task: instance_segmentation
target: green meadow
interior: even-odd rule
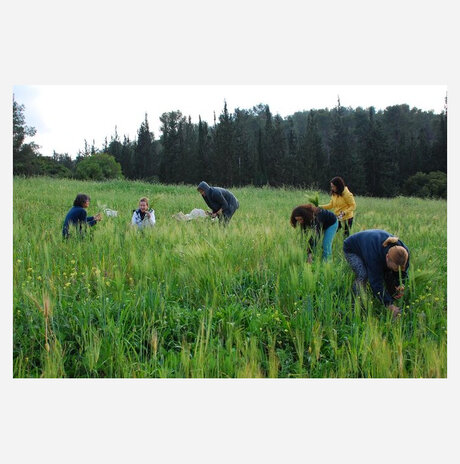
[[[288,222],[292,208],[307,201],[312,191],[245,187],[231,189],[241,204],[227,229],[207,218],[179,223],[171,215],[207,207],[194,186],[175,186],[126,181],[90,182],[44,178],[14,178],[13,245],[13,374],[14,378],[440,378],[447,377],[447,201],[409,198],[379,199],[356,196],[357,210],[352,232],[379,227],[401,237],[412,253],[406,293],[401,303],[405,312],[394,321],[387,309],[371,296],[370,289],[359,304],[354,304],[351,288],[353,275],[342,253],[343,236],[340,230],[334,240],[332,261],[323,263],[318,252],[312,265],[306,262],[305,243]],[[62,240],[62,223],[77,193],[91,195],[90,216],[107,207],[118,211],[118,217],[105,217],[82,239]],[[153,229],[140,232],[130,226],[131,215],[141,196],[149,197],[158,222]],[[328,202],[329,193],[321,192],[320,203]]]

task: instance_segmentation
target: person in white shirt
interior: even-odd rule
[[[154,226],[156,221],[155,218],[155,214],[153,209],[149,209],[149,201],[147,197],[142,197],[139,201],[139,208],[133,211],[132,221],[132,225],[136,226],[140,229],[147,227]]]

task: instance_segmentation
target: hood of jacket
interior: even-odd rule
[[[197,188],[202,190],[206,193],[204,194],[207,195],[211,187],[204,181],[201,181]]]

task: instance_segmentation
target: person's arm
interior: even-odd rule
[[[405,286],[408,276],[408,267],[407,265],[406,269],[399,274],[399,272],[392,272],[393,278],[395,283],[395,288],[396,294],[392,296],[396,299],[400,299],[404,296]]]
[[[346,204],[346,207],[342,209],[343,213],[346,214],[353,212],[356,208],[356,202],[355,202],[353,194],[350,192],[343,193],[343,198]]]
[[[138,214],[137,216],[136,211],[134,211],[133,214],[132,218],[131,223],[133,226],[138,226]]]
[[[95,216],[87,217],[87,214],[85,210],[83,210],[84,215],[85,219],[84,218],[83,222],[86,221],[86,222],[89,226],[93,226],[102,219],[101,213],[97,213]]]
[[[384,276],[380,269],[374,266],[368,266],[368,280],[371,287],[373,293],[375,297],[381,301],[386,307],[393,303],[393,298],[385,291],[383,283],[384,281]]]
[[[88,217],[85,209],[81,208],[78,215],[78,221],[80,224],[80,228],[84,224],[91,226],[95,225],[97,221],[96,221],[95,217],[92,216]]]
[[[312,260],[313,251],[317,244],[319,238],[320,232],[320,228],[319,224],[315,221],[312,226],[309,232],[305,231],[305,232],[310,234],[310,236],[307,243],[307,247],[308,261],[311,262]]]
[[[333,208],[332,200],[332,196],[328,204],[322,205],[317,206],[320,208],[329,210]]]
[[[219,191],[215,191],[217,192],[214,192],[213,200],[220,205],[220,208],[216,210],[213,210],[213,214],[217,215],[218,214],[222,213],[223,210],[228,209],[228,204],[225,198],[221,192]]]

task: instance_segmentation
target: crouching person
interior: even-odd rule
[[[86,210],[89,206],[90,202],[90,198],[88,195],[80,193],[76,197],[73,203],[73,206],[66,215],[63,226],[62,233],[64,239],[68,239],[70,235],[70,228],[72,227],[78,237],[83,237],[88,226],[92,227],[98,222],[102,220],[101,214],[99,213],[94,216],[87,216]]]
[[[132,221],[132,225],[138,227],[138,229],[142,229],[146,227],[150,227],[155,225],[156,220],[155,219],[155,213],[153,209],[149,209],[149,201],[147,197],[142,197],[139,201],[139,208],[133,212]]]
[[[352,235],[344,241],[343,248],[346,260],[350,265],[355,275],[353,286],[353,291],[355,295],[359,294],[360,288],[364,288],[365,283],[369,281],[373,294],[396,316],[401,313],[401,309],[394,304],[394,300],[402,297],[404,293],[404,283],[407,278],[407,273],[409,266],[409,248],[398,238],[383,230],[373,229],[359,232]]]
[[[207,213],[213,218],[217,216],[219,218],[219,222],[227,225],[235,212],[239,207],[239,203],[236,197],[228,190],[218,187],[210,187],[206,182],[202,181],[197,188],[206,203],[212,211]]]

